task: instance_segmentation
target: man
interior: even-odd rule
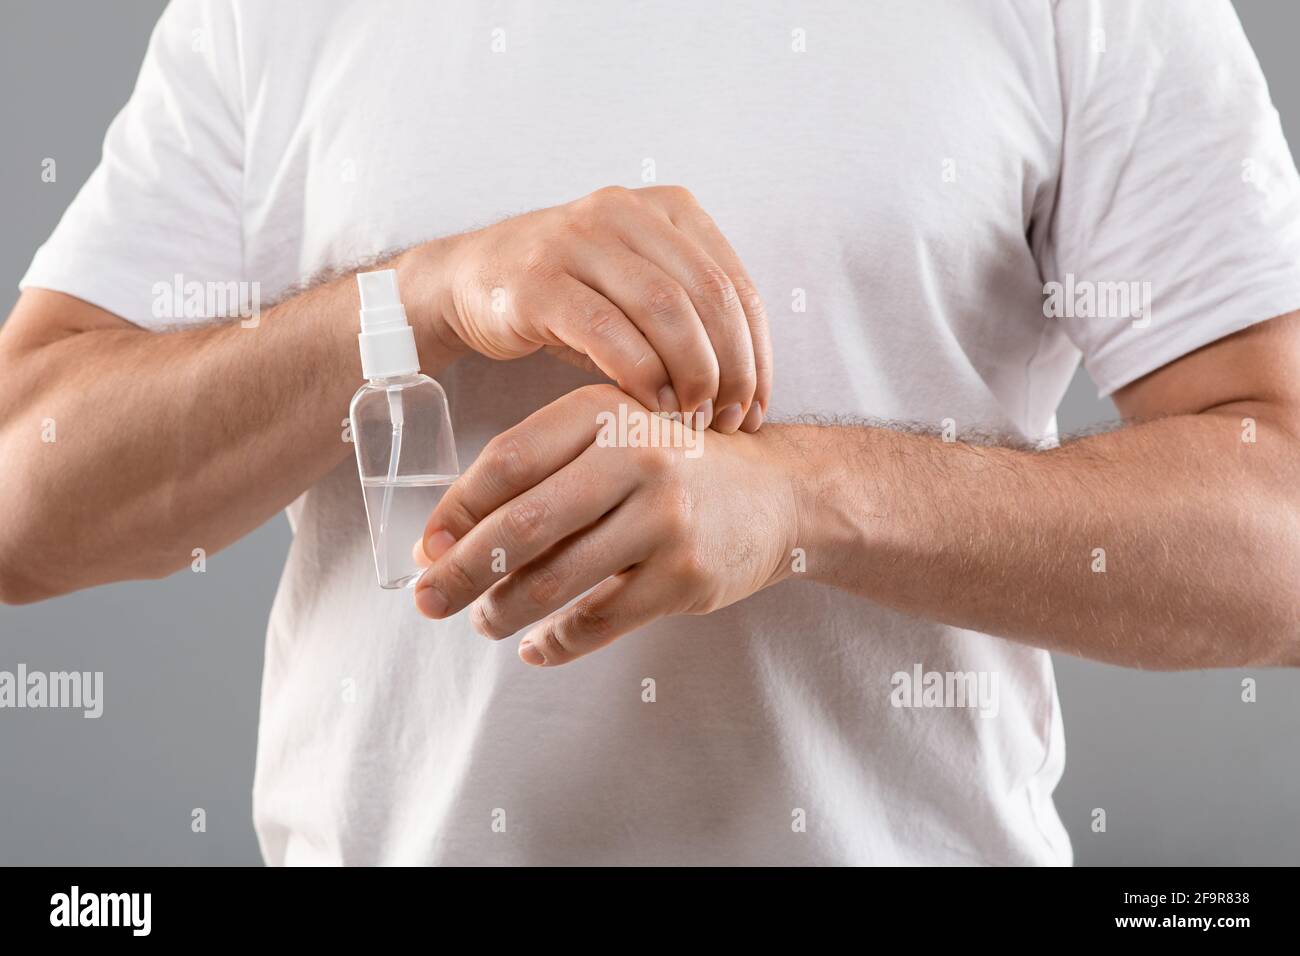
[[[997,4],[932,2],[709,6],[176,3],[161,18],[133,97],[108,133],[103,161],[33,263],[0,340],[5,500],[25,503],[6,521],[0,580],[6,600],[31,601],[106,581],[165,575],[241,536],[287,505],[295,538],[268,629],[255,799],[260,844],[269,863],[1069,863],[1070,845],[1050,800],[1065,754],[1048,650],[1149,668],[1296,665],[1300,503],[1300,186],[1257,64],[1228,3],[1016,0]],[[352,276],[293,291],[304,279],[365,262],[397,268],[424,368],[446,387],[465,471],[430,518],[414,599],[375,588],[357,472],[339,427],[359,378]],[[200,283],[256,282],[280,302],[253,321],[181,321],[155,303],[177,277]],[[1055,448],[1054,412],[1080,356],[1131,425]],[[610,420],[653,417],[670,442],[607,441]],[[687,436],[676,412],[712,427]],[[45,420],[58,422],[57,444],[39,442]]]

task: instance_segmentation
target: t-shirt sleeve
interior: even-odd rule
[[[1047,285],[1047,309],[1083,354],[1086,367],[1103,396],[1200,347],[1260,321],[1300,309],[1300,180],[1258,63],[1229,0],[1186,3],[1173,0],[1058,0],[1055,8],[1063,122],[1062,157],[1055,206],[1038,261]]]
[[[231,9],[216,0],[178,0],[166,8],[153,33],[133,93],[107,131],[100,162],[70,205],[51,236],[38,250],[19,286],[51,289],[76,296],[139,325],[156,329],[208,318],[173,310],[164,290],[197,284],[244,282],[242,258],[242,114],[236,37]]]

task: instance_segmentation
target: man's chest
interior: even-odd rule
[[[249,265],[286,282],[578,197],[606,185],[682,184],[690,188],[737,250],[768,304],[778,365],[776,407],[856,412],[908,409],[893,402],[917,376],[971,371],[959,352],[935,366],[934,343],[956,342],[979,362],[1026,361],[1007,341],[1030,342],[1040,284],[1025,233],[1055,174],[1059,120],[1046,4],[918,2],[833,4],[791,13],[779,5],[712,7],[690,4],[561,7],[401,5],[358,38],[332,30],[317,44],[310,73],[286,72],[283,86],[303,85],[247,117],[251,144],[245,219]],[[1023,305],[1022,321],[1006,317]]]
[[[579,197],[606,184],[682,183],[691,189],[742,253],[773,267],[826,268],[828,253],[840,262],[889,264],[896,249],[923,243],[945,260],[966,257],[974,243],[1024,236],[1034,197],[1054,172],[1055,105],[1043,81],[1050,50],[1034,50],[1030,29],[1011,36],[1011,26],[1027,17],[1015,3],[994,14],[981,5],[925,0],[908,3],[845,3],[795,11],[776,5],[714,7],[702,5],[377,5],[360,34],[337,28],[322,34],[310,70],[285,73],[280,96],[262,96],[248,115],[247,238],[253,253],[294,245],[298,267],[309,271]]]

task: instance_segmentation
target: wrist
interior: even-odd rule
[[[875,429],[809,425],[779,426],[766,425],[759,434],[775,429],[785,447],[784,467],[793,489],[797,543],[805,558],[804,579],[842,587],[880,554],[889,509],[884,497],[888,468],[885,454],[872,454],[872,446],[880,437]]]
[[[800,425],[781,425],[768,423],[755,436],[766,441],[782,478],[789,489],[790,508],[788,517],[787,568],[798,578],[824,581],[826,572],[838,561],[839,546],[833,539],[835,522],[832,515],[838,508],[835,497],[835,477],[830,474],[835,465],[835,455],[830,446],[833,436],[830,429]]]
[[[410,313],[408,317],[414,332],[423,371],[436,374],[470,350],[456,333],[451,318],[454,314],[454,248],[459,237],[448,237],[429,241],[413,247],[398,255],[389,265],[398,272],[398,280]]]

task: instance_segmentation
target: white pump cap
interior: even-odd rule
[[[359,341],[363,375],[368,379],[383,378],[412,374],[420,370],[414,335],[399,297],[395,270],[388,270],[356,273],[361,301]]]

